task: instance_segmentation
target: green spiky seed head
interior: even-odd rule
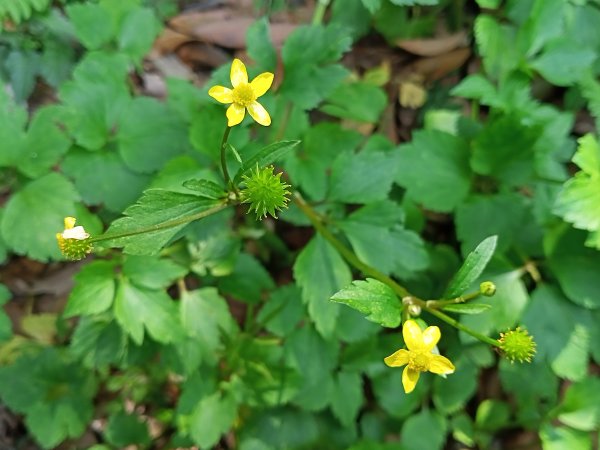
[[[496,291],[496,286],[493,282],[489,281],[485,281],[480,284],[480,292],[482,295],[490,297],[494,295]]]
[[[503,355],[512,362],[516,361],[523,362],[531,362],[532,359],[536,351],[536,344],[532,336],[524,329],[518,327],[514,330],[510,330],[505,333],[501,333],[501,337],[498,341]]]
[[[272,165],[261,169],[257,166],[249,175],[244,175],[243,180],[246,187],[240,192],[242,203],[249,203],[249,211],[254,211],[258,219],[265,218],[269,213],[272,217],[277,218],[277,211],[287,207],[290,193],[288,189],[291,186],[280,180],[282,173],[274,174],[274,169]]]

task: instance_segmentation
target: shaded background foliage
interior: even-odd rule
[[[479,448],[589,449],[598,444],[600,336],[600,148],[596,137],[600,107],[600,3],[595,0],[333,0],[323,20],[311,2],[210,2],[0,0],[0,190],[0,278],[0,399],[0,444],[18,448],[162,448],[191,447],[254,450],[283,449],[436,449],[458,445]],[[106,249],[81,264],[62,263],[54,237],[66,215],[75,215],[91,234],[99,234],[126,209],[133,225],[178,215],[182,200],[196,194],[184,181],[197,177],[219,182],[218,159],[225,111],[206,95],[207,86],[226,83],[232,54],[251,60],[250,75],[274,70],[277,87],[263,98],[274,122],[270,128],[250,127],[250,120],[232,130],[230,141],[244,161],[273,140],[298,139],[301,145],[278,162],[288,181],[325,215],[333,229],[363,261],[396,278],[424,299],[440,297],[463,258],[485,237],[498,234],[498,249],[483,277],[498,285],[495,297],[475,301],[493,306],[487,313],[461,316],[461,322],[491,336],[522,323],[535,337],[539,349],[532,365],[512,365],[472,338],[442,326],[444,351],[458,368],[448,379],[425,375],[412,395],[402,393],[401,371],[384,367],[383,358],[402,345],[399,331],[384,331],[350,308],[327,299],[359,277],[327,241],[310,230],[308,220],[293,206],[276,221],[256,222],[244,209],[228,210],[170,233],[127,241],[124,253]]]

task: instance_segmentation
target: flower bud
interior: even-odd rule
[[[280,180],[282,173],[276,174],[273,173],[273,166],[269,166],[261,169],[257,166],[249,175],[244,175],[243,179],[246,187],[240,192],[242,203],[250,203],[249,212],[254,211],[258,219],[266,217],[267,213],[276,218],[277,211],[287,207],[290,193],[288,189],[291,186]]]
[[[511,330],[501,334],[501,338],[498,340],[502,354],[512,362],[516,361],[523,362],[531,362],[532,358],[536,351],[536,344],[532,336],[524,329],[518,326],[515,330]]]
[[[414,304],[410,304],[409,306],[408,304],[408,312],[410,316],[416,317],[420,315],[421,313],[421,307],[418,305]]]
[[[494,295],[496,291],[496,286],[493,282],[489,281],[485,281],[480,284],[480,292],[482,295],[490,297]]]
[[[70,260],[81,260],[92,251],[92,245],[90,241],[90,236],[81,225],[76,227],[75,226],[76,219],[72,217],[66,217],[64,220],[65,230],[61,233],[57,233],[56,237],[59,248],[64,257]]]

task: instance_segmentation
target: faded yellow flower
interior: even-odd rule
[[[406,365],[402,375],[402,381],[405,392],[409,393],[413,391],[420,377],[420,373],[428,371],[437,374],[449,374],[454,372],[455,368],[450,360],[442,356],[432,353],[441,336],[440,329],[436,326],[431,326],[422,331],[418,324],[413,320],[408,320],[404,323],[403,330],[403,337],[408,349],[400,349],[383,360],[389,367],[400,367]]]
[[[260,124],[268,127],[271,123],[271,119],[267,111],[261,104],[257,102],[257,98],[265,94],[272,84],[274,76],[271,72],[265,72],[259,75],[250,82],[248,82],[248,77],[245,65],[240,59],[234,59],[231,68],[230,77],[233,89],[222,86],[214,86],[209,89],[208,94],[220,103],[231,104],[227,110],[226,115],[228,119],[228,126],[231,127],[241,123],[247,110],[253,119]]]
[[[85,230],[82,226],[75,227],[76,219],[73,217],[66,217],[64,221],[65,230],[61,233],[57,233],[56,237],[60,251],[67,258],[73,260],[79,260],[83,258],[92,251],[92,246],[89,240],[90,235]]]

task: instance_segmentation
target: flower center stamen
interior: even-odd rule
[[[421,372],[425,372],[429,369],[430,361],[430,354],[417,352],[410,352],[408,365],[410,369]]]
[[[256,99],[256,96],[252,88],[249,83],[243,83],[234,88],[233,93],[233,102],[242,106],[246,107],[253,103]]]

